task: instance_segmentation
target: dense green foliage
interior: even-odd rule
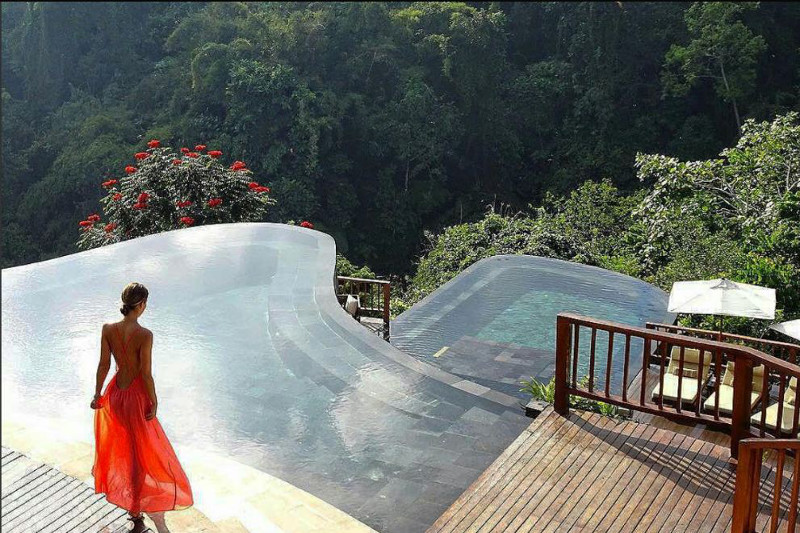
[[[109,192],[101,201],[106,219],[95,213],[80,223],[81,234],[77,244],[80,249],[87,249],[174,229],[205,224],[261,221],[266,218],[269,206],[276,202],[269,197],[269,188],[257,183],[243,161],[236,160],[228,169],[219,159],[223,154],[217,150],[206,150],[206,145],[196,145],[193,150],[183,146],[179,154],[169,148],[161,146],[160,140],[152,139],[147,144],[147,150],[134,154],[135,165],[126,165],[127,176],[104,181],[101,185]]]
[[[512,206],[544,205],[544,219],[508,221],[497,214],[477,223],[497,237],[475,244],[500,251],[512,245],[519,228],[531,226],[531,236],[520,238],[525,250],[649,272],[634,239],[614,254],[619,211],[628,210],[628,194],[643,186],[636,180],[635,153],[657,153],[683,160],[708,159],[736,142],[738,117],[768,120],[797,107],[800,78],[800,7],[793,3],[735,4],[639,3],[187,3],[2,3],[3,267],[75,252],[75,221],[101,207],[102,181],[121,176],[121,163],[152,137],[172,146],[192,146],[202,141],[247,164],[278,200],[268,217],[270,221],[312,220],[317,228],[334,235],[341,253],[380,272],[408,273],[423,244],[423,233],[481,218],[487,204]],[[610,206],[595,205],[586,198],[557,200],[585,181],[607,179]],[[712,234],[709,239],[738,239],[737,235]],[[588,216],[606,216],[596,229]],[[791,201],[780,209],[798,210]],[[740,265],[733,252],[729,263]]]
[[[610,183],[587,182],[561,200],[549,196],[541,207],[517,214],[491,212],[478,222],[452,226],[430,239],[429,247],[397,308],[413,304],[479,259],[498,254],[527,254],[548,256],[600,266],[645,279],[668,291],[675,281],[723,277],[777,289],[777,321],[800,317],[800,120],[795,112],[764,122],[746,121],[736,146],[722,150],[718,158],[686,162],[662,155],[636,155],[639,179],[653,187],[627,196]],[[726,329],[761,336],[769,322],[730,318],[726,320]],[[712,327],[709,317],[696,316],[691,324]]]

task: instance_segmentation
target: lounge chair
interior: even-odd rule
[[[698,394],[698,375],[700,359],[700,353],[698,349],[690,348],[684,348],[683,365],[683,376],[679,377],[680,365],[680,347],[675,346],[672,350],[668,367],[665,371],[663,384],[663,399],[675,402],[678,400],[678,384],[681,380],[681,403],[694,403]],[[708,381],[712,356],[711,352],[705,351],[701,379],[701,390]],[[660,384],[657,384],[650,397],[655,401],[662,395]]]
[[[734,372],[735,366],[733,361],[728,362],[719,387],[719,409],[720,413],[731,415],[733,411],[733,392]],[[764,365],[759,365],[753,368],[752,388],[751,397],[751,411],[761,400],[763,396],[762,389],[763,385]],[[717,391],[708,398],[704,404],[705,409],[714,412]]]
[[[784,397],[781,426],[782,432],[791,433],[793,426],[795,413],[798,381],[796,377],[792,377],[785,391]],[[767,428],[774,430],[776,429],[778,413],[778,402],[766,408],[766,413],[765,424]],[[751,422],[759,426],[761,422],[762,413],[759,412],[751,416]]]

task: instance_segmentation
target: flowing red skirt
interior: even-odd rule
[[[148,421],[144,417],[151,404],[142,377],[138,375],[126,389],[117,388],[115,374],[99,401],[99,408],[95,410],[94,428],[95,434],[95,460],[92,468],[95,484],[95,493],[105,493],[108,501],[136,515],[140,512],[159,512],[186,508],[194,504],[190,485],[172,447],[156,417]]]

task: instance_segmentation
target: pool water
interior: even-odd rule
[[[6,269],[2,273],[2,413],[4,419],[44,419],[56,427],[68,426],[93,443],[91,399],[99,357],[101,324],[120,320],[120,294],[125,285],[136,280],[149,288],[148,309],[138,321],[154,333],[153,370],[159,402],[159,420],[176,449],[187,447],[241,462],[291,483],[384,533],[425,531],[530,423],[515,405],[506,405],[456,386],[459,379],[403,353],[362,327],[338,305],[334,288],[335,244],[331,237],[320,232],[282,224],[242,223],[199,226],[151,235],[47,261]]]
[[[558,313],[567,312],[642,327],[646,321],[673,322],[674,314],[666,312],[668,294],[640,280],[595,267],[547,258],[517,255],[490,257],[474,264],[393,321],[391,331],[392,344],[404,351],[456,374],[524,399],[519,390],[520,379],[534,377],[542,381],[548,381],[554,374],[556,319]],[[624,338],[616,336],[614,340],[610,389],[619,391],[623,376]],[[589,374],[589,331],[582,327],[584,335],[579,344],[578,379]],[[631,341],[630,364],[636,369],[642,364],[641,342]],[[606,364],[603,358],[597,361],[594,372],[596,386],[605,386]],[[605,354],[608,343],[607,333],[597,332],[596,353]],[[497,357],[489,358],[480,353],[482,341],[484,351],[492,351],[498,342],[506,349]],[[445,348],[444,355],[433,356]],[[629,382],[636,376],[634,371],[629,377]]]

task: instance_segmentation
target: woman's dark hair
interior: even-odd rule
[[[124,315],[126,315],[134,308],[148,297],[148,289],[143,285],[137,282],[132,282],[126,286],[122,292],[122,298],[123,304],[120,308],[120,312]]]

